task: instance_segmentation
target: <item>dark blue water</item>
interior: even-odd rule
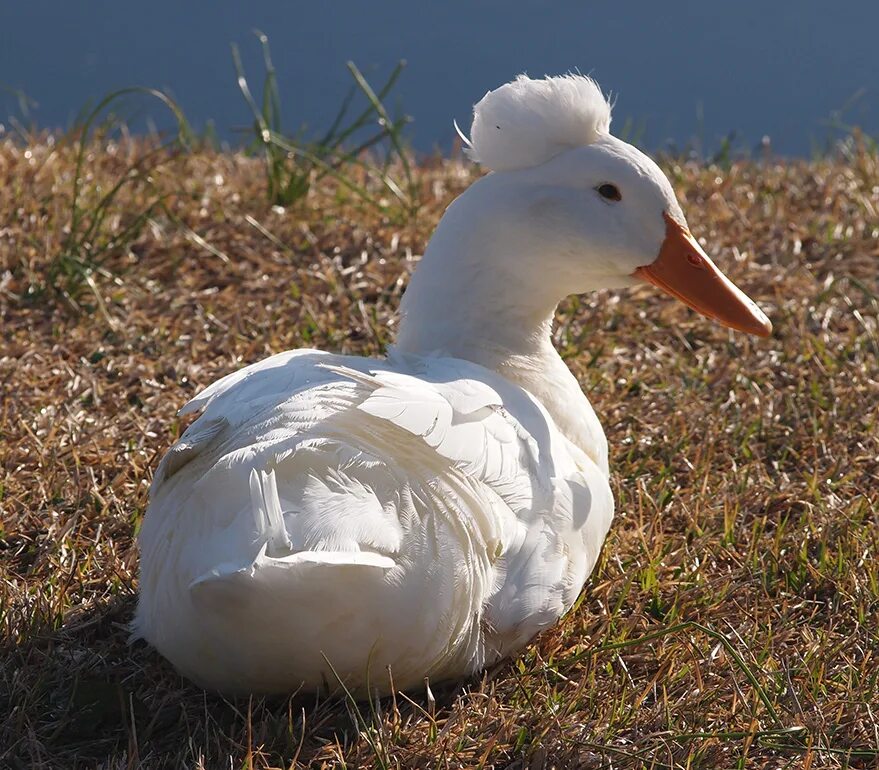
[[[603,3],[569,0],[334,0],[306,3],[283,0],[154,0],[145,3],[122,0],[19,0],[0,4],[0,83],[22,90],[37,103],[30,116],[39,126],[67,127],[84,106],[116,88],[137,84],[170,89],[196,127],[212,119],[222,137],[249,120],[236,85],[228,44],[237,40],[253,76],[260,74],[259,49],[250,31],[257,27],[268,33],[280,77],[286,127],[325,127],[351,82],[344,61],[352,58],[373,81],[380,81],[402,57],[409,63],[393,98],[415,119],[409,134],[418,149],[449,148],[453,140],[452,118],[467,127],[471,105],[490,89],[526,70],[531,76],[577,69],[593,75],[618,97],[614,125],[617,130],[630,118],[641,130],[640,143],[652,149],[696,141],[708,152],[732,131],[743,149],[756,145],[765,134],[779,153],[806,155],[835,136],[834,122],[856,124],[879,135],[879,4],[876,0],[691,2],[676,0]],[[14,97],[0,92],[0,121],[18,112]]]

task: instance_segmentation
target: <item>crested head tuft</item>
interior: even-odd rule
[[[486,94],[475,106],[468,155],[486,168],[496,171],[510,170],[539,165],[566,150],[591,144],[610,131],[611,106],[594,80],[584,75],[566,75],[535,80],[521,74],[517,79]]]

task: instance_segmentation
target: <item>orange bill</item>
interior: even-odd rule
[[[763,337],[769,336],[772,330],[770,321],[757,305],[723,274],[705,253],[688,229],[664,213],[666,224],[666,235],[658,256],[655,261],[634,271],[633,275],[656,286],[701,314],[733,329]]]

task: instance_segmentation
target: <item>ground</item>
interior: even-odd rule
[[[767,310],[775,327],[771,339],[753,339],[721,329],[650,287],[571,299],[559,309],[555,341],[594,405],[608,435],[618,513],[598,564],[573,612],[518,656],[479,678],[368,704],[308,697],[227,700],[187,683],[145,644],[127,641],[137,588],[136,534],[146,511],[151,473],[184,426],[174,412],[200,388],[231,370],[281,350],[306,346],[376,356],[392,338],[397,301],[442,210],[478,173],[461,160],[426,160],[415,170],[408,208],[364,175],[367,201],[329,176],[285,209],[269,204],[261,160],[205,146],[147,157],[149,142],[94,140],[83,157],[75,200],[76,146],[70,137],[31,135],[0,140],[0,619],[0,768],[327,767],[866,768],[879,762],[879,327],[879,155],[856,135],[825,159],[805,160],[663,161],[696,234],[721,267]],[[118,193],[101,200],[139,159]]]

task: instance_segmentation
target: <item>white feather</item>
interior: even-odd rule
[[[373,660],[377,688],[383,689],[381,674],[389,664],[398,687],[469,672],[507,653],[564,611],[576,597],[564,586],[580,586],[594,560],[571,561],[562,542],[604,538],[612,510],[586,511],[577,528],[571,511],[552,513],[569,483],[580,483],[591,461],[565,443],[543,408],[523,390],[478,365],[455,359],[393,355],[388,362],[301,352],[278,356],[223,379],[193,400],[205,410],[185,435],[187,463],[164,467],[140,536],[143,561],[136,630],[194,680],[222,690],[271,691],[321,685],[332,676],[322,656],[354,687],[365,687],[366,660]],[[593,466],[591,483],[606,489],[607,479]],[[558,518],[548,530],[546,516]]]
[[[514,81],[487,93],[474,108],[474,115],[467,154],[485,167],[494,171],[504,171],[540,165],[566,150],[591,144],[610,132],[611,106],[595,81],[586,76],[574,74],[537,80],[521,75]]]

